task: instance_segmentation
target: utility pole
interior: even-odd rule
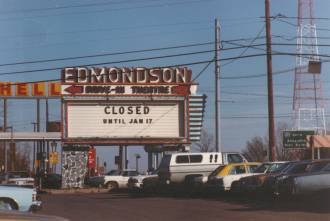
[[[7,98],[4,98],[3,101],[3,106],[4,104],[3,109],[4,107],[3,112],[3,131],[6,132],[7,124]],[[7,142],[5,141],[3,141],[4,149],[4,159],[5,157],[4,162],[5,160],[4,165],[4,169],[6,173],[8,171],[7,162],[8,159],[6,158],[8,157],[7,154]]]
[[[220,65],[219,61],[220,43],[220,27],[219,20],[215,18],[215,130],[216,134],[215,145],[215,149],[217,152],[222,151],[221,146],[221,139],[220,120]]]
[[[33,160],[32,164],[33,162],[32,166],[34,174],[36,172],[35,169],[36,154],[36,142],[34,139],[33,144]],[[32,122],[34,130],[34,132],[36,132],[37,124],[36,122]]]
[[[275,132],[274,113],[273,92],[272,68],[272,57],[271,38],[271,34],[270,13],[270,5],[269,0],[265,0],[265,15],[266,31],[266,35],[267,57],[267,73],[268,101],[268,110],[269,142],[269,161],[275,161],[276,159],[276,149]]]

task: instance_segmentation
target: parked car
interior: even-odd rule
[[[104,178],[104,187],[105,187],[110,191],[117,189],[121,189],[128,188],[128,181],[130,177],[137,176],[138,174],[139,173],[135,170],[123,170],[117,175],[105,175]]]
[[[160,176],[150,176],[145,178],[144,178],[142,182],[142,192],[148,194],[153,194],[158,192],[159,188],[161,188],[159,177]]]
[[[232,188],[231,190],[236,193],[255,193],[255,192],[262,184],[266,176],[275,172],[282,168],[285,168],[285,165],[289,162],[287,161],[278,161],[274,162],[266,162],[262,164],[257,168],[256,169],[254,173],[249,176],[240,178],[238,181],[234,181],[232,184]]]
[[[306,167],[306,171],[302,173],[289,175],[284,175],[278,178],[275,184],[275,193],[279,195],[286,195],[284,196],[307,194],[319,191],[325,191],[330,190],[330,160],[317,160],[312,162]]]
[[[47,174],[43,177],[42,178],[42,188],[53,189],[60,189],[62,185],[62,176],[59,174],[49,173],[51,174]]]
[[[158,171],[156,170],[146,174],[140,174],[136,176],[130,177],[128,181],[128,188],[131,190],[142,190],[143,186],[143,183],[144,179],[156,177],[158,177]]]
[[[29,211],[33,211],[37,210],[41,208],[41,201],[37,201],[37,193],[35,189],[15,186],[5,185],[0,185],[0,207],[4,209],[10,210]]]
[[[264,181],[259,191],[263,194],[267,195],[271,195],[275,194],[276,190],[275,186],[277,182],[286,177],[293,174],[297,174],[305,172],[307,168],[312,161],[310,160],[306,160],[302,161],[294,161],[283,165],[284,168],[280,170],[275,170],[273,173],[266,176]]]
[[[0,209],[0,220],[3,221],[12,221],[10,220],[17,221],[67,221],[69,220],[61,217],[45,215],[35,214],[23,212],[15,211],[5,211]]]
[[[115,176],[120,175],[120,171],[118,170],[112,170],[110,171],[104,175],[100,176],[95,176],[87,178],[86,182],[84,183],[87,185],[91,187],[104,187],[105,185],[105,178],[103,177],[108,176]]]
[[[27,171],[9,171],[9,172],[1,174],[0,177],[1,184],[11,184],[20,186],[29,187],[33,188],[35,185],[35,181],[33,177],[31,177]]]
[[[192,182],[195,177],[201,176],[206,177],[220,165],[231,163],[238,163],[246,161],[243,155],[239,153],[231,152],[210,152],[208,153],[176,153],[163,156],[162,160],[158,169],[159,171],[158,173],[161,183],[170,184],[179,184]]]
[[[238,180],[243,177],[248,176],[249,176],[255,172],[256,168],[261,165],[261,163],[255,162],[246,162],[242,163],[237,163],[229,164],[225,166],[221,166],[219,167],[213,172],[210,175],[207,182],[207,188],[210,189],[224,191],[229,191],[231,188],[233,182]]]

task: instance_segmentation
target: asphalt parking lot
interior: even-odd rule
[[[132,197],[126,193],[77,193],[71,194],[46,194],[42,195],[43,205],[42,214],[61,216],[69,219],[73,221],[84,221],[90,220],[94,221],[103,220],[135,220],[167,220],[187,220],[191,221],[198,220],[257,220],[288,220],[292,221],[297,220],[301,221],[306,220],[330,220],[330,197],[322,197],[312,198],[308,197],[296,199],[284,200],[256,200],[251,197],[239,198],[231,196],[225,195],[214,197],[202,197],[196,196],[192,197],[182,196],[142,197],[144,196]]]

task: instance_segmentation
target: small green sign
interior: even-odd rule
[[[315,132],[311,130],[303,130],[299,131],[283,131],[283,147],[286,148],[290,149],[293,148],[307,148],[307,136],[316,134],[315,133]]]

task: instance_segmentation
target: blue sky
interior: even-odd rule
[[[48,59],[153,48],[214,41],[214,19],[219,17],[221,26],[221,40],[226,41],[234,39],[249,38],[250,40],[238,42],[247,45],[260,31],[260,36],[264,36],[264,22],[260,17],[264,16],[264,0],[119,0],[81,0],[77,1],[53,0],[46,1],[40,0],[0,0],[0,64],[43,59]],[[266,94],[266,78],[228,79],[228,77],[261,74],[266,74],[265,56],[238,60],[226,65],[222,61],[221,75],[222,101],[221,114],[223,118],[221,122],[222,140],[223,149],[229,151],[239,151],[244,148],[247,140],[256,135],[263,136],[267,134],[267,118],[231,118],[235,116],[267,116],[267,97],[252,94]],[[0,66],[0,73],[56,67],[77,66],[89,63],[105,62],[213,49],[213,44],[199,47],[135,54],[33,64],[28,65]],[[17,130],[32,130],[35,112],[34,102],[29,101],[10,101],[10,123]],[[205,120],[205,127],[210,133],[214,133],[214,65],[212,64],[198,80],[200,92],[208,95],[208,101]],[[124,66],[145,66],[149,67],[193,62],[212,59],[212,53],[198,55],[121,64]],[[27,81],[59,78],[60,71],[48,71],[31,73],[7,75],[0,75],[2,81]],[[293,92],[293,72],[274,76],[274,94],[292,97]],[[297,16],[297,0],[271,0],[271,15],[280,13],[289,16]],[[296,36],[296,30],[293,26],[274,20],[272,24],[272,34],[290,38]],[[287,56],[273,56],[273,71],[294,68],[296,58]],[[275,98],[275,115],[291,115],[292,98]],[[315,17],[327,17],[330,7],[330,0],[317,0],[315,4]],[[322,75],[324,96],[329,98],[329,78],[327,74],[330,65],[324,62]],[[113,165],[111,161],[116,150],[103,147],[98,149],[109,165]],[[60,119],[59,101],[51,101],[50,120]],[[221,59],[239,55],[244,49],[221,51]],[[295,46],[273,46],[274,50],[295,52]],[[330,20],[316,20],[317,27],[330,28]],[[205,64],[189,66],[195,75],[206,65]],[[318,31],[318,36],[325,37],[330,36],[330,31]],[[328,47],[319,47],[320,54],[329,54]],[[273,38],[273,43],[289,43],[281,38]],[[244,54],[253,54],[262,52],[251,48]],[[130,151],[132,163],[133,154],[141,149],[135,147]],[[277,118],[276,121],[285,121],[290,123],[291,118]],[[329,44],[329,39],[320,39],[318,43]],[[264,43],[265,39],[259,39],[254,43]],[[224,42],[223,48],[234,46]],[[296,19],[288,19],[289,22],[296,23]],[[147,160],[143,154],[142,161]]]

